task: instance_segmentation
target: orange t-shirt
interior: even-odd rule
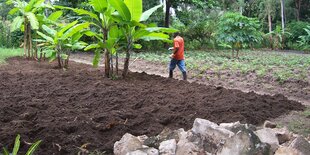
[[[174,39],[174,49],[178,48],[179,50],[174,54],[173,58],[177,60],[184,60],[184,39],[182,37],[178,36]]]

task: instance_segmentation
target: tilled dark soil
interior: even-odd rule
[[[303,110],[304,106],[297,102],[289,100],[282,95],[269,96],[265,95],[258,95],[252,92],[244,93],[238,90],[228,90],[221,87],[214,87],[180,81],[142,73],[130,73],[128,78],[115,80],[104,78],[102,71],[83,64],[71,63],[70,69],[66,71],[55,69],[55,64],[40,63],[19,58],[8,59],[9,65],[0,67],[0,147],[5,146],[12,147],[15,136],[21,133],[22,141],[21,146],[23,151],[30,146],[25,142],[33,142],[39,139],[44,140],[36,153],[41,155],[62,154],[76,154],[80,151],[79,147],[83,145],[89,150],[96,150],[111,152],[115,141],[119,140],[123,134],[127,132],[137,135],[145,134],[149,136],[158,134],[163,128],[168,127],[173,129],[182,128],[189,129],[196,117],[207,119],[218,123],[239,121],[257,125],[268,119],[275,118],[292,110]]]

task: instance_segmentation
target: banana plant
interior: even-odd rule
[[[163,6],[161,5],[156,6],[144,12],[142,12],[143,9],[142,0],[108,0],[111,6],[115,9],[117,13],[112,14],[115,20],[118,24],[120,28],[119,31],[121,37],[125,39],[124,47],[126,54],[124,61],[124,67],[122,75],[124,78],[127,76],[129,67],[130,55],[133,49],[139,49],[142,47],[140,44],[136,44],[136,42],[142,39],[147,41],[156,40],[160,40],[170,42],[169,37],[166,33],[173,33],[179,31],[171,28],[153,27],[142,23],[147,21],[150,16],[159,8]]]
[[[95,44],[91,44],[87,46],[86,50],[95,49],[96,49],[96,53],[93,62],[94,66],[97,66],[100,58],[100,54],[103,49],[105,52],[105,75],[106,77],[110,77],[112,73],[111,72],[111,67],[112,69],[110,62],[111,48],[107,48],[106,44],[108,39],[110,28],[115,25],[115,21],[112,19],[112,15],[115,11],[115,9],[109,4],[107,0],[89,0],[88,4],[91,6],[91,10],[87,10],[67,7],[60,6],[56,6],[56,8],[72,10],[73,11],[79,15],[83,17],[84,20],[88,21],[91,25],[92,29],[97,32],[101,32],[99,34],[92,31],[89,31],[84,34],[86,35],[95,38],[97,42]]]
[[[24,50],[24,56],[30,58],[35,58],[38,56],[32,52],[32,30],[38,30],[39,28],[39,22],[37,16],[41,12],[42,12],[44,8],[49,8],[53,9],[53,7],[49,5],[44,3],[44,0],[30,0],[29,2],[17,0],[8,0],[6,4],[11,4],[15,7],[8,13],[12,15],[17,14],[17,15],[13,20],[11,27],[11,32],[15,31],[19,29],[24,32],[24,44],[23,42]]]
[[[77,25],[78,21],[75,21],[71,23],[66,25],[59,25],[54,29],[45,25],[41,26],[45,33],[39,31],[37,32],[40,37],[41,35],[42,39],[35,40],[41,43],[37,46],[42,46],[44,52],[50,60],[51,61],[58,60],[58,64],[59,68],[63,68],[67,69],[70,55],[70,52],[74,50],[78,50],[82,49],[87,45],[85,42],[79,41],[80,39],[83,35],[84,30],[85,30],[89,27],[90,23],[87,22],[78,24]]]

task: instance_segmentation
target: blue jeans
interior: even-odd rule
[[[180,69],[182,73],[185,73],[186,72],[185,61],[186,60],[177,60],[172,58],[170,62],[169,69],[171,71],[172,71],[176,68],[176,64],[177,65],[179,69]]]

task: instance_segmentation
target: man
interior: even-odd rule
[[[173,78],[173,71],[177,65],[178,67],[181,71],[183,76],[183,80],[187,80],[187,75],[185,66],[184,53],[184,39],[181,37],[179,32],[178,32],[174,34],[174,39],[173,44],[174,42],[174,46],[175,47],[171,48],[168,49],[173,51],[173,52],[170,56],[171,59],[169,67],[169,78]]]

